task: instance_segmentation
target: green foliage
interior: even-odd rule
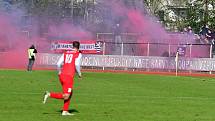
[[[206,10],[204,6],[206,6],[205,0],[198,0],[192,4],[187,4],[188,9],[187,10],[187,16],[182,22],[186,23],[185,24],[185,28],[187,26],[191,26],[196,33],[198,33],[203,25],[209,25],[210,28],[214,28],[215,22],[214,20],[215,16],[214,11],[215,13],[215,9],[211,10]],[[212,0],[208,0],[208,3],[213,2]]]
[[[164,6],[163,1],[159,0],[158,1],[150,0],[144,0],[145,5],[146,5],[150,12],[158,17],[165,24],[169,24],[170,26],[168,27],[171,27],[176,26],[179,30],[183,30],[184,26],[185,27],[191,26],[196,34],[197,33],[198,33],[203,25],[207,24],[211,28],[215,28],[215,1],[213,0],[195,0],[195,2],[189,4],[187,0],[174,0],[170,2],[169,0],[165,0],[165,2],[172,4],[170,5],[165,5]],[[183,16],[177,15],[178,17],[176,21],[173,21],[168,18],[169,10],[172,10],[177,13],[176,10],[178,6],[178,8],[182,7],[186,8],[186,16]],[[205,8],[206,4],[209,5],[209,4],[213,6],[213,9],[211,10]],[[160,10],[161,8],[164,12],[164,14]],[[164,16],[167,18],[165,20],[163,17]]]
[[[41,15],[42,14],[46,13],[48,9],[49,4],[48,0],[34,0],[32,4],[32,9],[31,7],[32,13]]]
[[[203,11],[204,13],[203,9],[201,9],[200,5],[196,6],[198,5],[193,6],[189,4],[188,6],[187,13],[187,18],[185,18],[184,23],[185,23],[185,27],[187,26],[191,26],[195,32],[199,32],[200,28],[203,26],[204,22],[204,15]]]
[[[6,12],[10,12],[16,10],[18,7],[20,9],[21,8],[23,4],[22,5],[22,1],[16,0],[16,2],[15,2],[12,0],[0,0],[0,9],[2,13],[2,11]]]
[[[210,17],[208,19],[210,27],[211,28],[214,30],[215,30],[215,9],[211,11],[210,12]]]

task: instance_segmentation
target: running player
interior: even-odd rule
[[[46,91],[44,95],[43,103],[45,104],[48,98],[48,97],[58,99],[62,99],[64,100],[64,104],[63,108],[62,115],[74,115],[68,112],[68,111],[70,103],[70,100],[72,96],[73,91],[74,77],[76,70],[80,79],[81,78],[80,63],[82,55],[79,50],[80,44],[78,41],[74,41],[73,44],[73,48],[72,50],[68,50],[64,52],[62,56],[60,58],[57,64],[59,72],[59,79],[61,83],[63,91],[63,94],[62,92],[60,93],[50,92]],[[62,69],[61,67],[62,65]]]

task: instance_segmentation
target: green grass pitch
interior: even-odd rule
[[[84,78],[80,81],[77,81],[77,77],[74,79],[76,80],[74,94],[71,102],[70,109],[76,115],[72,116],[61,116],[60,110],[63,105],[62,101],[49,98],[47,104],[42,104],[42,97],[45,90],[54,91],[61,91],[61,87],[57,75],[56,71],[37,71],[29,72],[17,70],[0,70],[0,120],[3,121],[215,121],[215,79],[211,78],[187,77],[164,76],[152,75],[113,73],[95,73],[87,72],[83,73]]]

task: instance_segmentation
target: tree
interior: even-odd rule
[[[193,28],[196,33],[199,32],[200,29],[203,25],[208,24],[211,28],[215,28],[215,1],[213,0],[143,0],[145,4],[146,7],[151,14],[156,16],[160,18],[160,20],[164,22],[164,24],[171,26],[175,26],[180,30],[185,27],[190,26]],[[174,12],[174,14],[177,15],[173,18],[170,18],[169,14],[172,12]]]
[[[194,30],[197,34],[199,32],[201,27],[204,25],[209,25],[209,27],[214,29],[215,25],[215,11],[214,0],[196,0],[195,2],[187,3],[187,16],[183,21],[187,26],[190,25]]]
[[[0,10],[3,11],[7,12],[11,12],[15,10],[20,8],[21,6],[21,2],[18,0],[16,0],[16,2],[12,0],[0,0]]]

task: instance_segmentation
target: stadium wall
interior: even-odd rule
[[[118,70],[133,69],[137,69],[158,70],[175,70],[176,66],[175,57],[167,57],[147,56],[129,56],[109,55],[83,55],[82,62],[81,64],[83,68],[94,69],[103,69],[101,70],[109,69]],[[182,57],[178,59],[178,68],[179,70],[190,71],[199,71],[208,72],[215,71],[215,58],[186,58]],[[39,53],[38,56],[36,63],[36,66],[41,68],[45,67],[52,68],[56,68],[56,64],[58,59],[60,56],[59,54]]]

